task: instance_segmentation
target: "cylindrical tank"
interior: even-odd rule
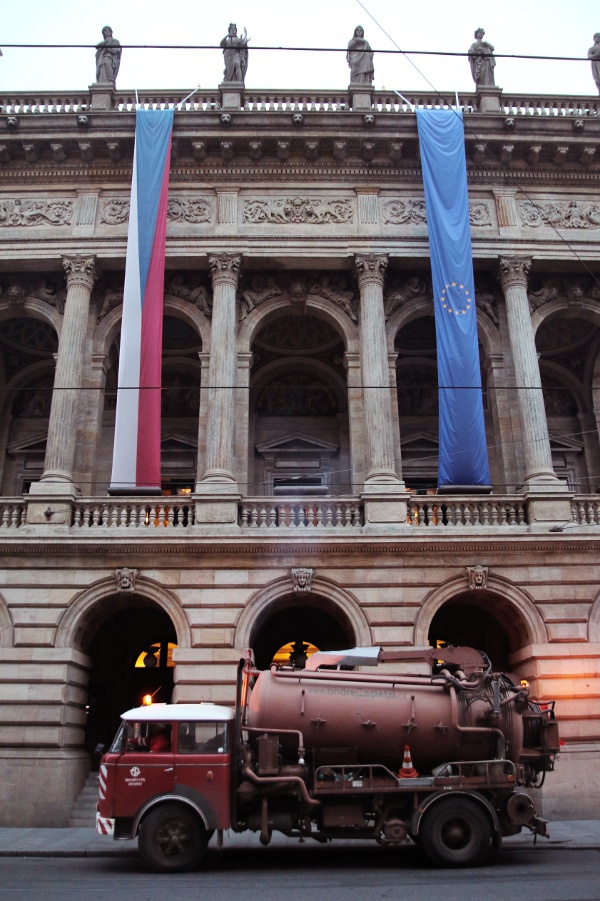
[[[327,671],[313,672],[272,668],[259,674],[250,696],[247,724],[254,728],[298,730],[303,733],[306,750],[338,748],[350,749],[358,763],[380,763],[392,769],[400,769],[405,745],[409,744],[414,766],[423,775],[436,766],[447,761],[492,759],[503,755],[517,763],[521,753],[523,741],[522,719],[512,703],[500,703],[510,696],[506,684],[496,680],[495,717],[492,679],[488,677],[460,686],[449,681],[433,681],[427,678],[388,675],[374,676],[356,672]],[[292,738],[281,736],[281,743],[286,755],[293,750]]]

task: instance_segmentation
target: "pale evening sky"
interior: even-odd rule
[[[393,44],[356,0],[306,0],[285,6],[272,0],[230,0],[222,4],[176,0],[158,3],[151,0],[106,0],[101,3],[83,3],[79,0],[15,0],[5,3],[0,24],[0,91],[81,90],[95,80],[94,49],[57,49],[43,50],[6,48],[9,43],[96,43],[102,39],[101,28],[108,23],[122,44],[219,44],[231,20],[237,23],[239,33],[247,27],[251,51],[245,87],[252,89],[346,89],[350,77],[344,53],[276,52],[252,50],[252,46],[346,47],[356,25],[361,24],[373,49],[393,49]],[[467,51],[476,27],[483,26],[497,53],[585,57],[600,26],[598,0],[509,0],[475,3],[470,0],[435,0],[406,4],[393,0],[363,0],[364,5],[402,49]],[[223,63],[221,50],[129,50],[124,50],[116,87],[123,89],[174,88],[191,90],[199,84],[205,89],[214,89],[222,78]],[[496,82],[507,94],[532,94],[597,95],[589,62],[497,60]],[[375,87],[405,91],[431,90],[427,80],[439,91],[472,91],[473,85],[467,58],[411,56],[421,75],[404,56],[375,55]]]

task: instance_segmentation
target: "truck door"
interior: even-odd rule
[[[175,779],[177,788],[187,787],[198,793],[206,806],[205,812],[212,828],[225,829],[230,827],[230,792],[231,766],[229,722],[183,722],[179,724],[175,760]]]
[[[173,790],[175,778],[174,767],[174,755],[171,749],[171,724],[163,723],[137,723],[129,722],[126,748],[116,762],[115,787],[115,817],[133,817],[147,800],[162,794],[170,794]]]

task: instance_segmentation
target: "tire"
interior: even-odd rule
[[[165,804],[150,813],[142,822],[139,832],[138,844],[141,856],[146,866],[156,872],[184,872],[196,868],[205,856],[208,842],[206,831],[194,813],[179,804]]]
[[[465,867],[478,865],[489,855],[491,848],[491,827],[485,812],[473,802],[465,799],[450,799],[436,803],[426,814],[420,832],[421,839],[420,846],[432,862],[439,866],[448,867]]]

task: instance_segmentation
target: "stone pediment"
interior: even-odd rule
[[[577,440],[569,437],[556,436],[550,436],[550,444],[553,451],[572,452],[580,453],[583,449],[583,442]]]
[[[293,453],[305,453],[332,454],[338,451],[338,445],[319,439],[308,436],[301,433],[290,433],[290,434],[262,443],[256,446],[257,451],[263,455],[268,455],[284,453],[288,452]]]
[[[175,433],[168,433],[163,435],[161,441],[161,449],[164,451],[188,451],[191,449],[195,451],[197,450],[197,441],[189,436]]]
[[[30,453],[39,453],[44,454],[46,450],[47,436],[45,432],[34,436],[30,436],[26,439],[13,442],[7,446],[7,453],[12,455],[25,452]]]
[[[439,440],[437,435],[426,431],[412,433],[401,441],[401,447],[407,451],[425,448],[429,447],[433,449],[437,452],[439,447]]]

